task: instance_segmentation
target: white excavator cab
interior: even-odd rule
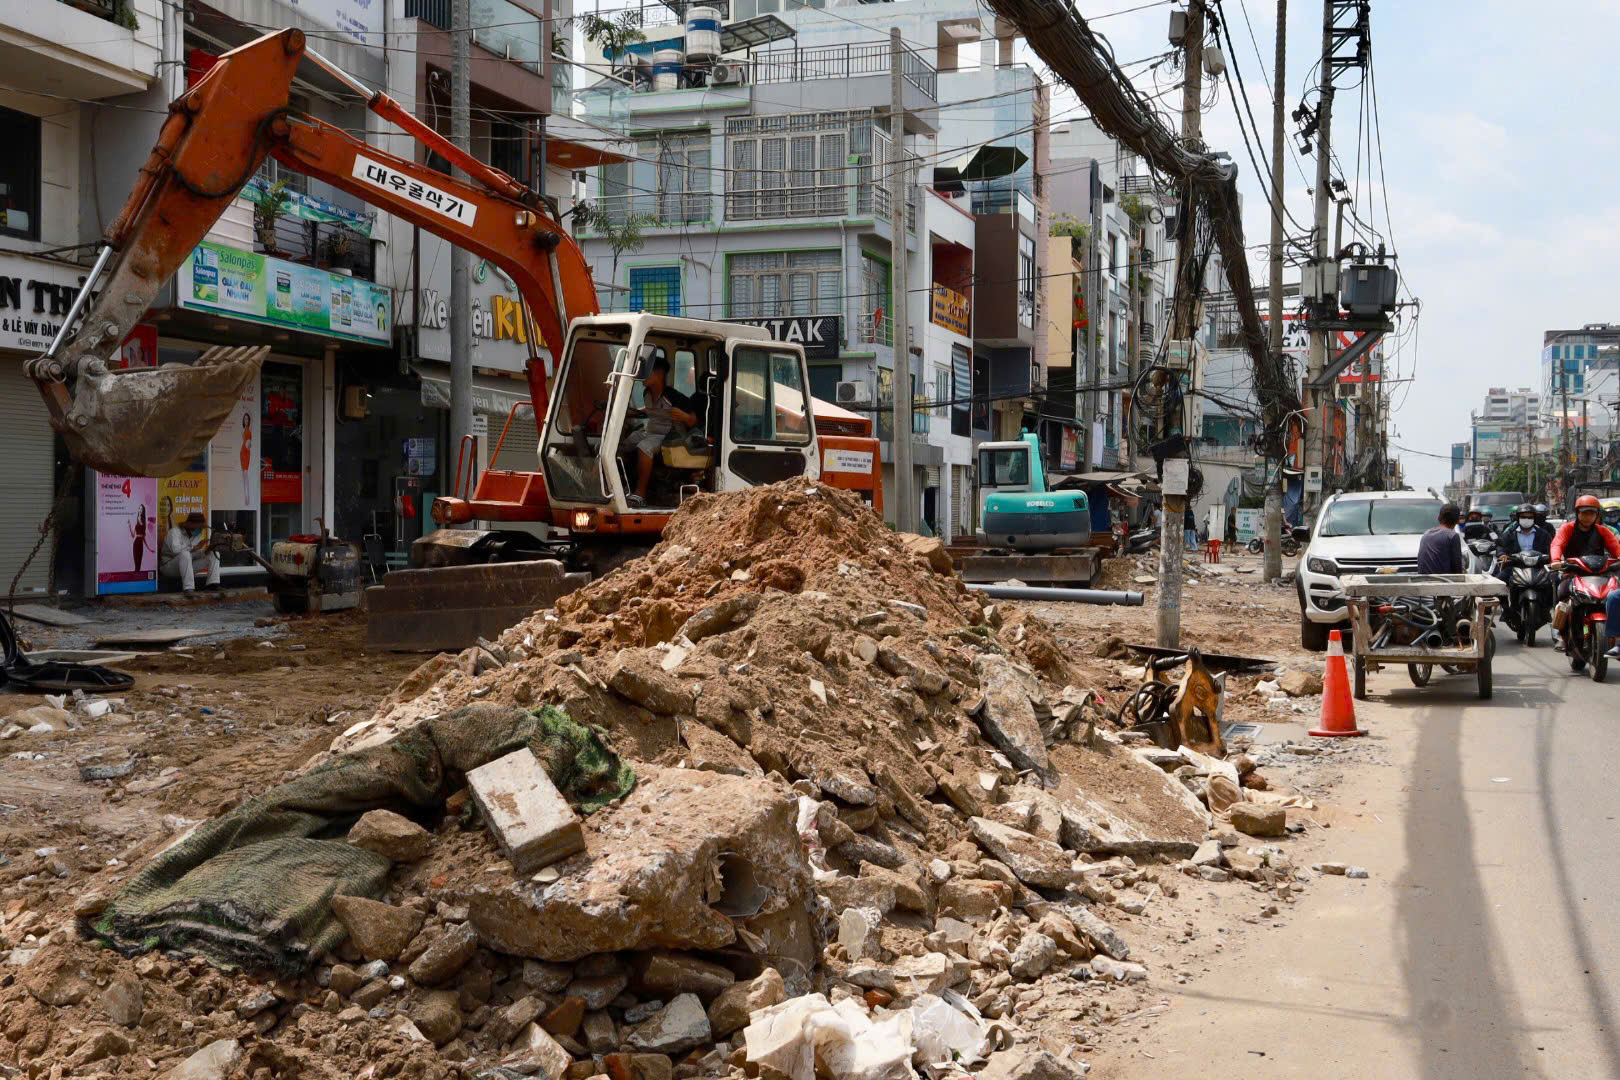
[[[539,459],[551,503],[577,531],[594,531],[603,515],[644,516],[672,513],[683,500],[699,492],[728,491],[798,476],[813,478],[819,474],[806,364],[800,346],[774,342],[762,328],[641,313],[575,319],[554,380]],[[643,454],[653,462],[649,483],[638,492]],[[655,371],[664,384],[654,396]]]

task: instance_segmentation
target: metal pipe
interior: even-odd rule
[[[42,359],[49,360],[54,358],[65,341],[69,332],[90,300],[92,292],[114,252],[112,246],[104,246],[80,290],[75,296],[63,321]]]
[[[1104,605],[1143,606],[1144,595],[1138,592],[981,584],[967,584],[968,589],[996,599],[1005,599],[1078,603]]]

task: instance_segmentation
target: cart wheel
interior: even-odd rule
[[[1478,698],[1483,699],[1490,699],[1493,693],[1492,678],[1492,656],[1488,655],[1476,664],[1476,671],[1478,687]]]
[[[1409,677],[1414,686],[1422,688],[1428,684],[1432,675],[1433,665],[1426,663],[1421,664],[1409,663],[1408,668]]]
[[[1366,667],[1364,659],[1358,656],[1355,660],[1354,667],[1354,685],[1353,689],[1354,697],[1358,700],[1366,700]]]

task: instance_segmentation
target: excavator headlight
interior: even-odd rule
[[[592,531],[595,527],[595,516],[593,512],[588,510],[577,510],[573,516],[573,531]]]

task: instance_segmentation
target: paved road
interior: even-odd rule
[[[1562,656],[1545,647],[1526,651],[1503,632],[1497,657],[1494,701],[1478,702],[1471,678],[1439,676],[1424,692],[1411,688],[1403,670],[1370,677],[1373,702],[1358,704],[1358,718],[1373,731],[1388,766],[1360,765],[1347,776],[1334,801],[1344,810],[1321,857],[1366,865],[1372,880],[1324,879],[1311,887],[1286,926],[1249,941],[1190,986],[1168,988],[1173,1006],[1140,1048],[1128,1046],[1096,1060],[1096,1077],[1209,1077],[1213,1076],[1478,1080],[1501,1077],[1620,1078],[1620,666],[1605,686],[1571,675]]]

